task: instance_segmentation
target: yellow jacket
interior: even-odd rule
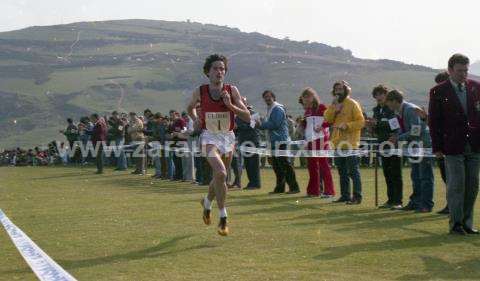
[[[350,147],[354,149],[359,147],[361,132],[365,122],[361,107],[356,101],[347,96],[342,103],[343,107],[339,113],[335,113],[335,105],[330,105],[324,113],[325,122],[326,120],[333,128],[330,140],[334,148],[347,149]],[[345,130],[341,130],[335,127],[342,125],[340,124],[346,124],[347,128]]]

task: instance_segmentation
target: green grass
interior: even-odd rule
[[[197,51],[194,48],[185,44],[173,43],[157,43],[153,44],[124,44],[110,45],[91,49],[83,50],[74,54],[79,55],[102,55],[113,54],[120,55],[124,54],[147,53],[164,53],[180,55],[189,55],[195,51]]]
[[[270,169],[262,170],[264,188],[258,191],[230,191],[228,199],[231,233],[229,237],[219,237],[214,226],[206,227],[201,220],[201,211],[198,201],[207,189],[188,184],[157,181],[124,173],[107,172],[103,176],[93,175],[94,168],[75,168],[41,167],[0,168],[0,206],[12,221],[56,261],[79,280],[463,280],[480,280],[479,238],[473,237],[455,237],[447,235],[447,218],[434,213],[421,215],[410,213],[378,210],[374,208],[373,169],[362,169],[365,199],[361,206],[336,205],[325,200],[286,195],[268,196],[275,177]],[[34,276],[2,229],[0,233],[0,280],[35,280]],[[437,181],[435,194],[438,209],[444,205],[444,186]],[[305,169],[297,169],[297,176],[304,192],[308,177]],[[405,169],[405,200],[411,191],[408,173]],[[380,202],[385,201],[383,177],[380,177]],[[338,188],[338,178],[335,171],[335,181]]]
[[[63,134],[59,133],[59,130],[64,129],[67,127],[59,122],[59,123],[51,126],[47,126],[44,128],[37,128],[21,134],[12,133],[7,137],[0,139],[0,149],[14,149],[18,147],[25,149],[29,149],[38,146],[43,146],[49,143],[54,140],[67,141]],[[9,126],[14,126],[13,124],[9,124]]]
[[[171,81],[173,74],[162,67],[146,67],[123,65],[125,66],[105,67],[92,67],[78,68],[54,72],[50,76],[50,80],[45,83],[40,85],[36,85],[33,79],[11,78],[6,78],[0,79],[1,85],[1,90],[9,92],[33,95],[40,98],[45,97],[47,92],[54,94],[70,94],[70,93],[84,90],[91,86],[111,83],[112,80],[117,83],[126,83],[132,86],[137,80],[148,82],[151,80],[160,81]],[[106,77],[118,77],[116,76],[125,77],[116,79],[103,79]]]

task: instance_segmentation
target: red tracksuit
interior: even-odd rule
[[[316,196],[320,195],[320,180],[322,180],[324,187],[323,195],[335,195],[335,192],[330,168],[327,157],[309,157],[308,160],[309,181],[306,194]],[[328,131],[329,124],[325,121],[322,125],[324,135],[323,140],[321,139],[314,140],[307,143],[307,150],[325,150],[329,149],[328,143],[329,139],[329,129]],[[307,108],[304,115],[305,117],[316,116],[323,116],[326,106],[321,104],[316,108]],[[306,127],[306,120],[303,126]]]

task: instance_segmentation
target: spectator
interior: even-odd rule
[[[74,124],[72,119],[68,117],[67,122],[67,128],[64,130],[60,130],[60,133],[64,134],[67,139],[68,142],[71,149],[75,149],[74,148],[75,141],[77,141],[79,136],[78,131],[78,127]]]
[[[112,111],[111,124],[109,128],[109,132],[115,145],[119,151],[118,156],[116,154],[116,171],[123,171],[127,170],[127,161],[125,153],[125,149],[123,147],[125,144],[125,122],[119,115],[117,111]]]
[[[313,88],[305,88],[300,96],[305,109],[305,120],[302,127],[304,128],[305,134],[305,139],[307,142],[307,149],[312,151],[319,150],[329,150],[329,131],[328,129],[329,125],[323,118],[326,106],[320,102],[320,98]],[[307,196],[314,197],[322,196],[322,198],[332,198],[335,194],[333,182],[330,167],[326,157],[309,157],[308,161],[309,181],[307,189]],[[320,182],[324,182],[324,190],[323,194],[320,194]]]
[[[479,188],[480,152],[480,84],[468,78],[469,58],[461,54],[455,54],[448,60],[448,70],[450,78],[431,89],[430,93],[429,114],[429,122],[431,129],[432,149],[438,158],[445,157],[447,188],[447,199],[450,212],[450,221],[449,225],[450,233],[459,235],[472,234],[479,234],[478,230],[474,229],[473,222],[473,215],[474,207]]]
[[[348,155],[353,149],[358,149],[360,141],[361,131],[364,125],[364,117],[360,106],[358,102],[351,98],[351,86],[345,81],[334,82],[332,94],[335,97],[332,103],[324,113],[325,121],[332,125],[333,130],[331,137],[331,142],[335,149],[339,150],[342,154],[334,159],[340,177],[341,197],[334,202],[338,203],[345,202],[350,205],[362,204],[362,186],[359,168],[359,155]],[[353,182],[353,198],[350,194],[350,178]]]
[[[421,119],[416,112],[417,106],[411,103],[405,102],[403,93],[397,90],[392,90],[387,94],[386,103],[390,109],[394,111],[398,114],[400,133],[398,136],[392,135],[389,141],[396,144],[398,141],[407,142],[409,147],[420,148],[424,148],[429,147],[431,143],[427,125]],[[421,157],[419,158],[411,158],[411,176],[413,191],[409,203],[401,209],[407,211],[414,210],[420,213],[424,213],[431,212],[434,204],[433,199],[434,178],[433,174],[432,159],[428,157]]]
[[[398,135],[400,128],[392,128],[389,121],[397,119],[396,114],[387,106],[385,102],[388,91],[388,88],[383,85],[378,85],[373,89],[372,94],[378,105],[373,110],[374,114],[372,119],[367,119],[367,127],[372,128],[377,139],[380,144],[388,141],[391,136]],[[379,208],[397,209],[395,210],[402,208],[403,190],[403,186],[401,162],[401,157],[398,155],[394,155],[388,156],[388,153],[381,153],[381,161],[384,175],[387,187],[387,196],[388,200]]]
[[[180,116],[178,112],[173,112],[173,120],[170,126],[170,138],[172,141],[171,150],[172,148],[171,155],[175,167],[175,171],[173,179],[179,181],[183,179],[183,173],[182,160],[179,154],[174,150],[182,147],[181,146],[180,142],[185,140],[184,136],[180,133],[186,129],[186,124],[184,120]]]
[[[131,141],[141,147],[140,149],[135,149],[138,147],[135,147],[134,152],[136,152],[133,156],[135,159],[136,166],[134,172],[133,170],[132,174],[145,175],[145,144],[144,125],[142,121],[135,112],[129,112],[130,121],[128,131]]]
[[[248,184],[246,185],[245,189],[258,189],[261,187],[260,172],[260,167],[259,154],[255,153],[240,153],[239,155],[241,164],[240,169],[244,166],[246,170],[248,180]],[[259,130],[255,128],[254,123],[248,123],[237,117],[235,119],[237,129],[235,134],[238,139],[238,146],[242,147],[259,148],[260,138]],[[243,103],[246,105],[252,119],[259,118],[258,114],[254,111],[252,106],[250,105],[245,97],[242,97]]]
[[[267,106],[267,114],[265,120],[260,121],[256,121],[258,128],[262,130],[267,130],[270,140],[270,145],[274,154],[276,150],[285,150],[287,146],[286,142],[290,141],[290,137],[288,131],[288,122],[285,107],[277,102],[275,94],[271,91],[268,90],[263,92],[262,96]],[[296,178],[294,169],[292,164],[287,157],[275,155],[274,157],[272,154],[272,164],[276,177],[276,185],[274,189],[270,194],[285,193],[285,184],[288,183],[289,189],[288,194],[292,194],[299,193],[300,191]]]
[[[103,174],[103,156],[104,146],[107,136],[107,127],[104,119],[95,113],[90,116],[90,118],[94,124],[93,131],[92,130],[91,140],[94,147],[97,152],[96,157],[97,174]]]
[[[159,145],[164,146],[165,144],[166,136],[168,128],[168,124],[166,120],[161,113],[156,113],[154,116],[155,124],[152,136],[154,141],[158,142]],[[167,179],[167,164],[165,156],[165,149],[162,147],[155,151],[154,156],[155,173],[152,177],[159,179]]]
[[[194,171],[193,166],[194,166],[194,162],[193,141],[194,125],[193,121],[186,112],[182,112],[182,118],[181,118],[184,122],[186,126],[185,127],[178,136],[182,141],[183,145],[181,146],[186,149],[186,153],[182,153],[182,173],[184,181],[193,181],[194,175],[193,176]]]
[[[447,182],[446,178],[445,157],[437,157],[437,164],[439,168],[443,182],[446,184]],[[448,80],[449,80],[449,73],[445,71],[440,73],[436,75],[435,80],[435,84],[440,84]],[[449,210],[448,203],[447,204],[443,209],[438,212],[440,214],[450,214]],[[427,120],[427,116],[422,116],[424,120]],[[448,197],[447,200],[448,202]]]
[[[78,126],[79,130],[79,139],[81,143],[82,148],[80,149],[82,153],[82,165],[88,164],[87,163],[87,161],[94,155],[90,155],[86,149],[89,142],[91,138],[92,130],[93,132],[93,124],[90,120],[89,117],[82,117]]]

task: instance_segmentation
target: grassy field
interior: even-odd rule
[[[173,77],[172,73],[162,68],[158,68],[137,66],[126,66],[122,67],[117,66],[113,67],[95,67],[77,68],[55,72],[50,75],[50,80],[42,85],[36,85],[32,79],[12,78],[6,78],[0,79],[1,85],[1,89],[8,92],[19,93],[26,95],[32,95],[40,98],[45,97],[47,92],[58,94],[67,94],[88,89],[88,87],[96,85],[103,85],[109,83],[126,83],[131,85],[139,80],[146,82],[152,80],[165,82],[170,81]],[[113,79],[108,79],[108,77],[118,77],[123,78]]]
[[[275,177],[270,169],[262,170],[263,189],[256,191],[234,191],[229,193],[230,237],[217,236],[215,226],[206,227],[201,220],[201,209],[198,202],[207,188],[183,183],[152,180],[148,177],[133,176],[126,172],[107,172],[103,175],[95,175],[93,168],[78,168],[40,167],[0,168],[0,206],[10,219],[58,263],[79,280],[367,280],[480,280],[480,239],[472,236],[458,237],[447,235],[447,218],[434,213],[424,214],[377,210],[374,206],[373,169],[363,169],[364,201],[360,206],[337,205],[321,199],[307,199],[300,195],[268,195]],[[0,233],[0,280],[35,280],[34,276],[9,239],[3,229]],[[444,206],[444,186],[436,181],[436,210]],[[297,176],[304,192],[308,177],[305,169],[297,169]],[[404,170],[406,199],[411,191],[408,170]],[[380,202],[385,201],[383,177],[380,177]],[[338,191],[338,178],[335,172],[336,187]],[[219,218],[214,211],[215,221]],[[480,219],[477,211],[476,222]]]

